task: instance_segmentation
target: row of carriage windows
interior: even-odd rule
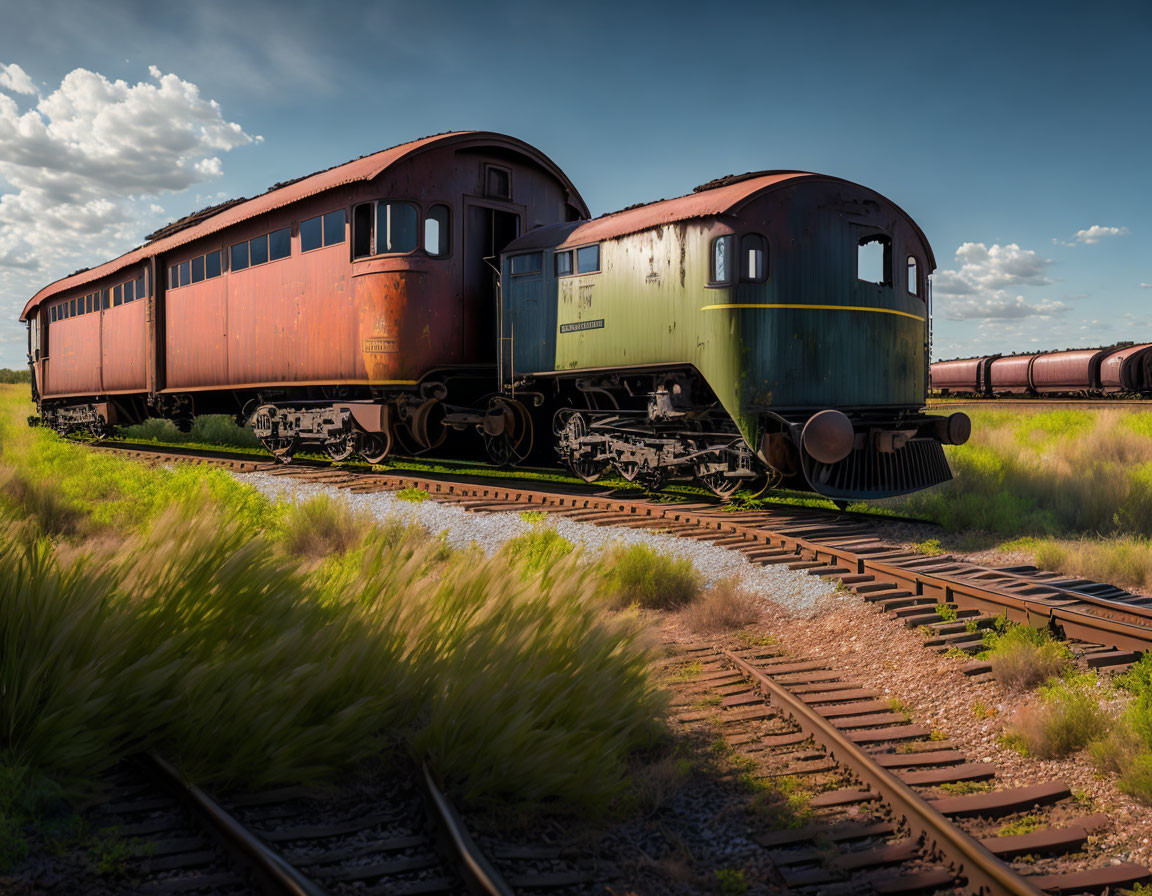
[[[574,249],[561,250],[553,252],[553,274],[557,277],[563,277],[575,274],[587,274],[600,272],[600,244],[595,244]],[[532,252],[513,256],[510,260],[511,276],[539,274],[543,271],[543,252]]]
[[[768,277],[768,242],[761,234],[745,234],[740,237],[738,254],[736,254],[736,235],[723,235],[712,240],[711,248],[710,285],[729,285],[738,281],[755,283],[764,282]],[[892,241],[887,235],[875,234],[859,239],[857,262],[857,278],[863,281],[891,287],[893,283]],[[914,255],[906,257],[906,287],[909,294],[922,297],[922,286],[918,262]]]
[[[144,273],[137,277],[107,289],[103,289],[50,306],[48,310],[48,319],[50,323],[97,312],[132,302],[146,297]]]
[[[420,210],[414,203],[401,201],[381,201],[357,206],[353,213],[353,258],[359,258],[388,253],[405,254],[421,248]],[[227,250],[218,250],[169,266],[167,280],[169,288],[179,288],[221,276],[225,272],[224,261],[228,262],[228,271],[237,272],[289,257],[292,253],[292,228],[285,227],[230,246]],[[300,253],[346,243],[346,212],[337,210],[302,221],[299,226]],[[450,254],[450,208],[438,203],[429,208],[423,222],[423,249],[430,257],[441,258]]]

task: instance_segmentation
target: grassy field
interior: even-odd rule
[[[967,445],[946,449],[956,477],[953,482],[932,490],[884,502],[887,507],[939,522],[954,537],[942,539],[949,549],[983,549],[995,547],[1032,556],[1040,566],[1136,588],[1152,588],[1152,413],[1127,409],[1041,410],[995,407],[971,410],[974,434]]]
[[[605,613],[607,570],[592,573],[569,551],[546,545],[547,569],[532,566],[541,549],[530,545],[521,561],[451,550],[433,533],[395,523],[378,524],[352,514],[344,505],[324,498],[299,506],[273,503],[223,471],[189,467],[152,468],[92,451],[27,425],[26,387],[0,387],[0,839],[15,838],[61,795],[84,795],[99,772],[127,753],[157,747],[195,779],[217,788],[333,778],[356,761],[404,753],[429,758],[452,792],[467,800],[525,806],[557,804],[595,816],[629,802],[630,766],[665,741],[665,697],[649,674],[650,656],[634,613]]]

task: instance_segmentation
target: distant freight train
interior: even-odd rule
[[[1002,356],[998,355],[936,362],[931,365],[931,388],[942,395],[970,395],[988,397],[1019,395],[1095,397],[1109,395],[1152,395],[1152,343],[1095,349],[1084,349],[1026,355]]]
[[[655,489],[670,479],[693,479],[722,496],[756,482],[812,489],[839,501],[912,492],[952,478],[941,446],[968,439],[968,419],[923,414],[927,385],[931,247],[913,219],[875,191],[834,177],[793,171],[762,172],[711,182],[688,195],[588,220],[588,209],[567,176],[539,150],[506,135],[470,131],[418,140],[279,186],[254,199],[224,204],[164,228],[137,250],[42,288],[24,308],[39,421],[62,432],[86,429],[98,436],[149,416],[170,418],[185,429],[197,414],[231,413],[285,463],[301,448],[380,463],[393,451],[409,455],[435,450],[452,431],[477,433],[493,463],[518,464],[543,444],[588,481],[609,470]]]

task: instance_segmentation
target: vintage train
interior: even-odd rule
[[[1005,356],[997,355],[937,362],[931,364],[931,388],[942,395],[967,395],[983,397],[1010,396],[1076,396],[1087,397],[1131,395],[1140,396],[1152,395],[1152,344],[1129,344],[1121,346]]]
[[[152,234],[144,247],[40,289],[24,308],[39,421],[62,432],[86,429],[100,437],[114,427],[158,415],[186,428],[197,414],[227,413],[250,425],[272,453],[286,463],[300,448],[320,448],[336,460],[358,455],[370,461],[433,450],[453,431],[476,431],[493,463],[521,463],[548,443],[575,472],[591,481],[610,468],[656,489],[671,478],[694,478],[721,496],[751,482],[809,488],[838,500],[905,493],[951,478],[941,445],[966,441],[968,418],[925,415],[931,248],[915,222],[874,191],[836,178],[794,171],[763,172],[711,182],[682,198],[641,206],[592,220],[578,190],[547,156],[520,140],[488,132],[457,132],[414,141],[191,216]]]

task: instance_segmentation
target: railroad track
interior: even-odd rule
[[[950,398],[931,401],[927,406],[928,410],[948,408],[995,407],[1030,407],[1038,409],[1099,409],[1112,408],[1152,410],[1152,401],[1145,399],[1096,399],[1092,398],[1076,399],[1032,399],[986,398],[954,399]]]
[[[427,767],[351,794],[332,794],[304,787],[287,787],[218,800],[186,780],[163,759],[152,754],[120,765],[109,782],[110,792],[93,819],[105,852],[116,854],[118,887],[104,880],[95,890],[166,896],[185,893],[240,894],[263,893],[278,896],[324,896],[328,894],[453,894],[463,892],[508,896],[515,890],[482,852]],[[514,882],[540,891],[584,880],[586,876],[567,869],[565,874],[521,872]],[[538,863],[544,856],[527,851]]]
[[[695,540],[706,540],[742,553],[750,562],[762,565],[779,564],[834,580],[918,625],[949,622],[931,609],[942,604],[984,626],[995,618],[1054,630],[1069,640],[1086,645],[1093,666],[1124,668],[1152,647],[1152,600],[1104,583],[1069,577],[1027,566],[992,568],[949,555],[927,556],[888,544],[879,528],[883,519],[790,505],[745,512],[728,510],[712,501],[667,503],[645,498],[619,498],[607,492],[534,484],[464,481],[416,474],[358,471],[326,466],[297,466],[159,450],[98,446],[98,450],[109,450],[154,462],[189,461],[224,466],[239,472],[261,472],[363,493],[412,489],[424,490],[434,500],[456,504],[471,512],[501,512],[531,509],[594,524],[652,529]],[[957,636],[956,646],[977,640]],[[941,631],[939,637],[974,633]]]
[[[1082,814],[1067,786],[1057,780],[995,790],[996,769],[987,763],[970,761],[952,742],[931,739],[931,732],[894,709],[882,695],[844,677],[826,663],[790,657],[771,647],[733,651],[703,645],[691,648],[679,659],[692,661],[694,696],[707,692],[718,698],[719,709],[680,713],[682,722],[715,721],[732,750],[757,758],[758,773],[767,780],[799,780],[813,793],[797,826],[757,836],[789,892],[829,895],[866,893],[903,894],[948,891],[997,896],[1050,893],[1103,893],[1152,879],[1149,869],[1130,863],[1114,864],[1091,852],[1090,836],[1110,824],[1106,816]],[[1026,832],[1003,835],[1004,825],[1026,819]]]

